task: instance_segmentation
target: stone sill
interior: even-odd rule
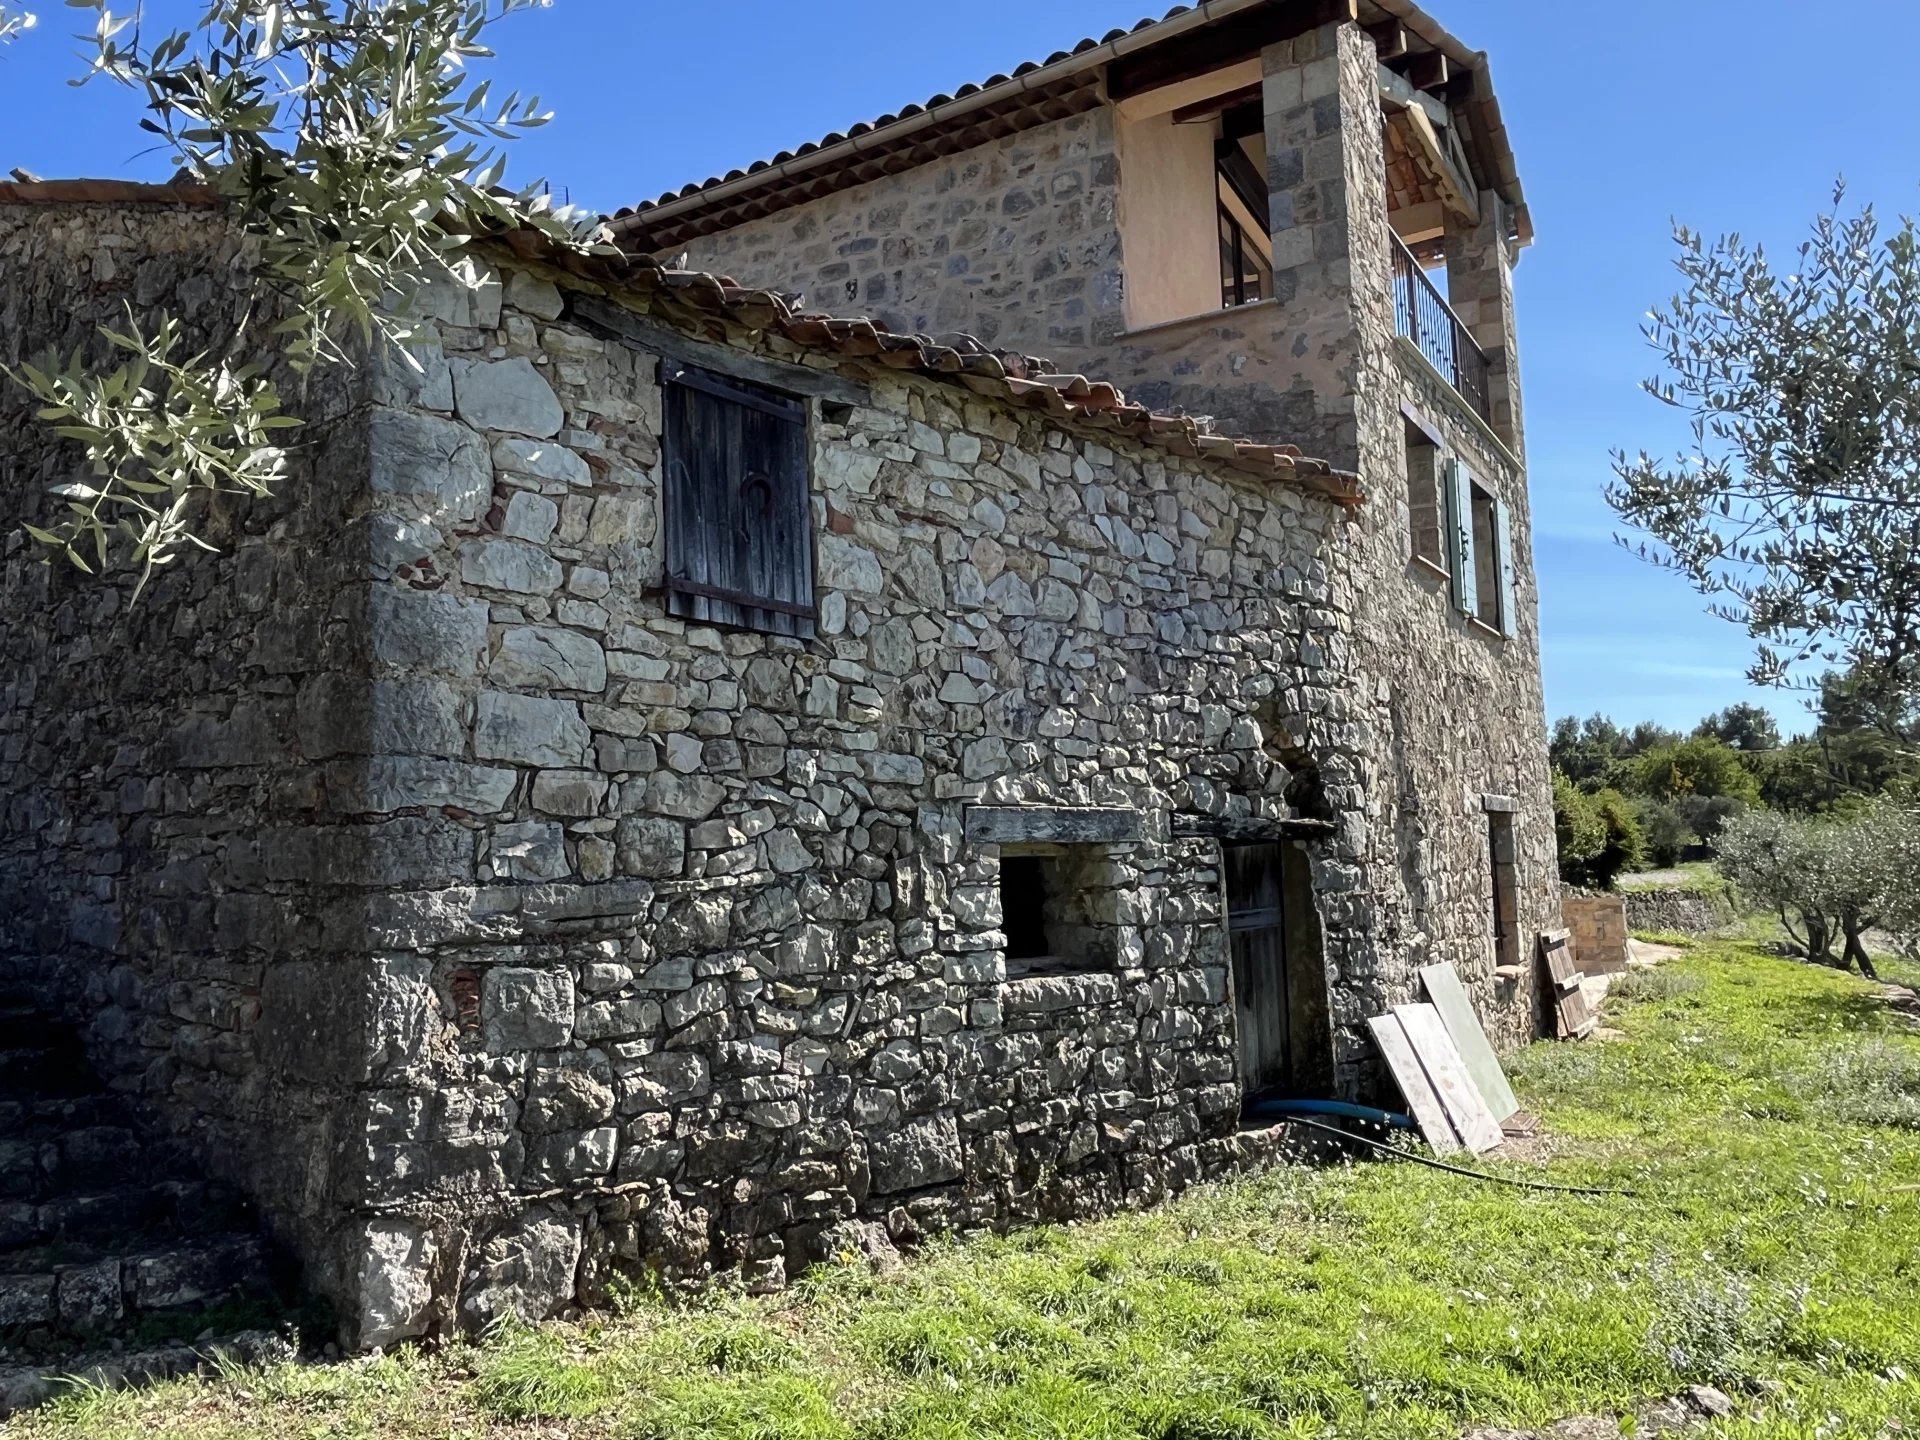
[[[1456,417],[1472,428],[1521,474],[1525,473],[1524,462],[1520,460],[1486,421],[1460,395],[1454,386],[1413,343],[1403,336],[1396,335],[1394,347],[1403,364],[1411,363],[1432,380],[1453,403],[1452,408]]]
[[[1226,321],[1231,317],[1266,310],[1277,310],[1281,307],[1278,299],[1264,299],[1243,305],[1218,309],[1159,322],[1123,331],[1118,339],[1123,342],[1152,337],[1158,338],[1187,326],[1197,330]]]
[[[1510,639],[1503,631],[1488,624],[1476,616],[1465,617],[1470,629],[1480,632],[1484,636],[1504,644],[1508,643]]]
[[[1410,562],[1414,569],[1424,572],[1430,576],[1450,582],[1452,578],[1450,571],[1423,556],[1417,555],[1410,556]]]

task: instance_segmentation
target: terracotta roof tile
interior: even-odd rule
[[[974,393],[1045,412],[1058,421],[1093,431],[1117,433],[1175,455],[1223,462],[1240,471],[1290,486],[1353,509],[1365,500],[1358,477],[1302,455],[1294,445],[1256,443],[1215,434],[1195,417],[1157,412],[1131,401],[1111,382],[1056,370],[1052,361],[1015,352],[995,351],[972,335],[905,335],[881,329],[868,317],[837,317],[796,310],[785,296],[704,272],[669,269],[650,257],[617,252],[589,254],[559,248],[534,229],[479,233],[525,259],[547,264],[605,289],[648,296],[650,311],[691,328],[724,326],[779,338],[800,349],[841,359],[866,360],[960,384]],[[91,180],[0,182],[0,203],[101,203],[203,206],[220,203],[204,185]]]

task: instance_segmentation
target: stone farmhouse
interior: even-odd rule
[[[1510,275],[1530,225],[1482,58],[1403,0],[1213,0],[619,216],[626,260],[559,253],[528,233],[475,235],[410,367],[385,356],[316,384],[284,493],[202,518],[219,552],[162,571],[134,604],[130,579],[43,567],[15,527],[0,542],[0,1352],[66,1343],[269,1291],[286,1259],[362,1347],[592,1303],[621,1272],[777,1286],[807,1263],[946,1231],[1100,1213],[1275,1158],[1286,1138],[1250,1111],[1263,1096],[1384,1096],[1363,1019],[1413,995],[1418,965],[1452,959],[1501,1044],[1539,1033],[1534,936],[1559,922]],[[198,344],[230,335],[245,302],[245,244],[212,198],[189,187],[78,181],[0,184],[0,360],[71,350],[125,312],[183,314]],[[44,517],[75,457],[0,391],[0,490],[9,516]]]

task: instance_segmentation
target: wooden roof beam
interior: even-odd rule
[[[1410,38],[1406,27],[1397,20],[1365,27],[1369,36],[1374,41],[1379,58],[1384,61],[1399,58],[1408,54],[1410,46]]]

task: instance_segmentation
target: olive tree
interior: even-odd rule
[[[596,223],[552,204],[540,187],[505,192],[498,144],[546,120],[536,99],[496,98],[470,67],[489,54],[484,32],[506,15],[550,0],[208,0],[195,27],[152,36],[103,0],[67,0],[91,16],[89,79],[130,86],[145,97],[144,129],[161,138],[182,175],[213,190],[251,242],[253,299],[231,331],[208,349],[188,353],[179,316],[142,326],[131,313],[101,334],[120,363],[102,369],[73,354],[5,370],[39,402],[39,416],[86,454],[84,477],[54,487],[65,509],[59,520],[27,531],[47,552],[91,572],[127,563],[147,573],[193,547],[196,505],[214,491],[269,494],[286,474],[288,433],[301,423],[272,383],[247,359],[269,336],[300,377],[378,345],[404,350],[415,295],[443,273],[476,225],[531,226],[561,245],[597,246]]]
[[[1878,976],[1862,939],[1869,929],[1885,928],[1908,940],[1920,932],[1920,904],[1913,895],[1920,877],[1920,814],[1883,804],[1844,818],[1815,818],[1751,811],[1730,820],[1720,836],[1717,863],[1723,875],[1751,901],[1777,913],[1791,940],[1809,959],[1846,968],[1855,965],[1870,979]]]
[[[1710,242],[1684,226],[1676,231],[1683,288],[1664,310],[1651,313],[1645,332],[1667,370],[1643,388],[1691,418],[1687,452],[1672,460],[1616,452],[1608,500],[1622,518],[1650,538],[1635,546],[1641,555],[1678,572],[1712,600],[1712,612],[1743,626],[1757,643],[1752,678],[1763,684],[1792,683],[1808,665],[1839,667],[1855,678],[1878,726],[1920,743],[1915,704],[1920,695],[1920,240],[1910,218],[1884,232],[1871,208],[1843,217],[1839,191],[1786,268],[1736,234]]]

